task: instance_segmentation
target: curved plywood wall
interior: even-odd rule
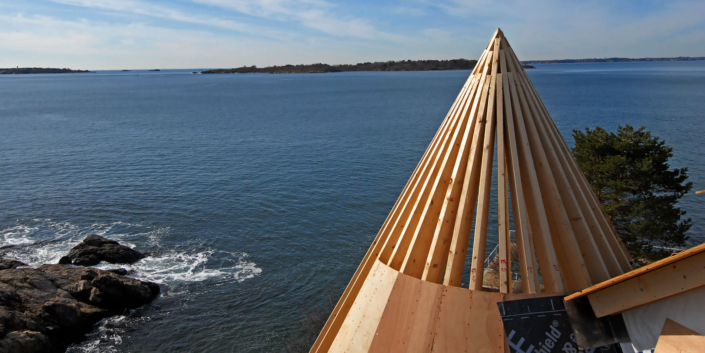
[[[414,321],[407,329],[411,345],[422,350],[434,348],[444,335],[461,336],[496,310],[496,302],[510,295],[512,273],[509,228],[515,229],[522,292],[524,296],[578,291],[631,270],[630,258],[600,204],[503,33],[498,28],[404,189],[318,338],[311,351],[398,351],[375,349],[406,341],[398,330],[384,331],[388,327],[402,328],[402,322]],[[493,168],[497,169],[499,226],[498,230],[499,293],[482,292]],[[490,325],[480,336],[488,335],[488,351],[503,352],[503,330]],[[470,238],[473,242],[469,289],[459,289],[465,266]],[[472,306],[472,310],[465,312],[462,306],[485,297],[492,305]],[[451,312],[453,324],[441,324],[445,306]],[[472,329],[474,341],[478,342],[477,329]],[[470,319],[465,327],[455,325]],[[423,306],[413,306],[415,299]]]

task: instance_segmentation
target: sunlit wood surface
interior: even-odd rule
[[[574,292],[630,271],[630,258],[596,197],[503,33],[497,29],[390,213],[310,352],[466,351],[471,352],[504,352],[504,335],[496,303],[510,298]],[[500,293],[482,291],[489,217],[492,176],[495,167],[497,175],[499,234],[489,235],[498,237]],[[522,295],[510,294],[512,285],[509,229],[515,230]],[[469,289],[460,288],[471,238],[473,252],[470,260]]]

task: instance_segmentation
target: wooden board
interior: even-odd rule
[[[395,283],[390,295],[385,309],[374,336],[369,352],[429,352],[432,346],[434,330],[441,300],[442,286],[414,278],[408,275],[400,274]]]
[[[429,337],[439,338],[437,350],[449,350],[448,342],[483,341],[476,332],[492,332],[477,327],[460,341],[458,332],[446,334],[435,327],[442,323],[462,323],[469,318],[488,324],[489,310],[501,299],[501,294],[476,294],[466,317],[455,316],[452,309],[441,310],[466,303],[466,294],[447,288],[460,286],[467,256],[468,244],[473,233],[470,288],[482,289],[491,198],[494,148],[497,148],[499,242],[500,274],[500,291],[506,293],[511,292],[511,268],[509,211],[513,213],[519,256],[522,290],[532,296],[542,291],[561,292],[581,289],[630,269],[629,256],[595,195],[502,32],[497,29],[410,178],[312,348],[311,352],[327,352],[334,343],[337,351],[367,351],[378,335],[383,313],[389,310],[394,320],[385,323],[380,330],[391,333],[379,341],[379,350],[408,350],[412,348],[393,346],[401,342],[413,342],[413,349],[428,350],[433,348]],[[415,295],[423,295],[423,305],[418,307],[439,319],[433,325],[428,317],[414,319],[404,336],[397,326],[418,310],[412,300]],[[475,344],[469,350],[485,349],[505,351],[504,343],[497,341],[487,345]],[[400,270],[392,285],[381,274]],[[542,276],[544,286],[540,285],[539,270]],[[421,333],[428,331],[436,336]]]
[[[438,316],[438,321],[434,335],[432,352],[469,352],[473,346],[471,335],[474,326],[471,313],[472,307],[472,291],[465,289],[454,287],[444,287],[444,289]]]
[[[705,337],[690,329],[679,324],[673,320],[667,319],[665,323],[657,344],[654,353],[701,353],[705,348]]]
[[[680,252],[675,255],[666,258],[626,273],[622,275],[601,283],[599,283],[580,292],[571,295],[565,298],[567,300],[587,295],[628,280],[656,270],[660,268],[665,267],[699,254],[705,253],[705,243]]]
[[[705,253],[700,253],[649,272],[645,272],[639,275],[592,292],[587,296],[597,317],[616,314],[693,289],[705,286]]]
[[[376,261],[337,334],[328,352],[367,352],[371,344],[377,326],[380,321],[388,299],[397,280],[399,273],[378,261]]]
[[[499,41],[495,45],[494,56],[492,70],[494,74],[491,76],[489,93],[486,104],[487,108],[486,112],[482,111],[482,116],[485,120],[485,136],[483,140],[482,150],[483,152],[481,169],[477,210],[477,217],[475,223],[475,229],[473,251],[471,262],[471,271],[469,288],[478,290],[482,290],[486,247],[486,241],[489,218],[490,199],[494,150],[494,144],[496,120],[495,109],[496,72],[498,67]],[[485,104],[483,104],[481,109],[485,109]]]

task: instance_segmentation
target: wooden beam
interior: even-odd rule
[[[443,200],[443,204],[433,236],[421,279],[435,283],[442,283],[443,277],[451,245],[453,233],[453,229],[458,213],[459,204],[467,167],[472,145],[474,132],[477,125],[477,119],[472,119],[472,117],[466,117],[470,120],[466,125],[464,133],[460,142],[460,148],[455,161],[449,184],[447,188],[445,196]],[[467,116],[465,110],[462,116]],[[466,111],[470,104],[466,104]]]
[[[602,229],[598,223],[597,216],[591,206],[585,193],[593,190],[584,190],[576,175],[576,171],[571,163],[572,156],[568,151],[568,155],[563,147],[565,143],[561,136],[554,131],[552,122],[547,112],[541,109],[542,105],[531,84],[525,71],[521,70],[520,78],[533,116],[545,149],[548,153],[554,175],[558,174],[557,178],[559,189],[565,203],[565,207],[569,215],[572,227],[575,232],[583,254],[587,255],[585,260],[586,264],[598,262],[597,268],[598,274],[591,270],[591,278],[593,282],[600,282],[608,278],[624,273]],[[604,262],[604,266],[609,273],[605,274],[599,261]],[[583,174],[578,169],[577,173]]]
[[[537,284],[538,273],[535,268],[535,251],[532,240],[532,231],[529,224],[527,206],[524,196],[523,183],[520,168],[518,145],[514,124],[511,96],[508,81],[508,74],[505,51],[500,48],[500,58],[502,85],[502,95],[504,103],[504,122],[507,128],[507,143],[508,149],[507,163],[509,175],[509,189],[511,193],[512,205],[520,266],[520,273],[522,280],[522,293],[536,293],[540,290]]]
[[[450,286],[460,286],[465,262],[470,232],[470,227],[474,218],[475,206],[478,191],[482,156],[482,148],[485,125],[485,121],[479,118],[478,114],[481,95],[477,95],[471,112],[470,117],[475,120],[477,125],[474,130],[472,142],[460,199],[457,213],[460,217],[456,217],[444,277],[443,284]]]
[[[649,272],[645,272],[637,276],[593,292],[587,295],[597,318],[619,313],[682,293],[705,285],[705,253],[700,253],[682,260]]]
[[[388,239],[393,219],[403,207],[404,197],[410,193],[409,189],[415,177],[420,173],[425,158],[429,158],[432,153],[434,142],[438,140],[447,126],[450,122],[450,118],[464,95],[462,90],[442,124],[415,170],[385,222],[364,257],[333,310],[317,339],[311,349],[311,352],[324,352],[328,350],[341,326],[361,288],[375,261],[381,253],[384,245]],[[463,88],[468,91],[475,81],[475,75],[471,73]]]
[[[427,200],[432,197],[433,182],[442,172],[441,167],[444,159],[443,157],[452,146],[451,144],[452,132],[456,129],[460,119],[458,115],[456,115],[446,135],[442,137],[440,147],[429,165],[429,172],[426,178],[420,181],[420,189],[417,198],[413,201],[411,209],[405,222],[402,230],[390,257],[387,264],[396,270],[400,270],[409,250],[409,246],[419,223],[423,221],[421,217]]]
[[[508,199],[508,179],[505,148],[505,132],[504,113],[502,97],[503,97],[501,72],[497,79],[497,93],[496,97],[497,115],[497,153],[498,173],[497,177],[498,187],[498,230],[499,262],[498,266],[500,282],[500,293],[511,293],[511,244],[509,234]],[[499,48],[495,49],[499,52]]]
[[[574,293],[564,299],[566,300],[570,300],[587,295],[628,280],[656,270],[660,268],[669,266],[685,259],[705,252],[705,243],[680,252],[679,253],[658,261],[629,272],[601,283],[599,283],[580,292]]]
[[[393,243],[389,244],[385,250],[392,246],[393,250],[386,264],[398,270],[401,268],[409,250],[409,246],[414,236],[414,232],[421,218],[424,208],[425,203],[431,195],[432,186],[429,186],[439,173],[439,164],[442,163],[442,157],[449,146],[448,140],[451,131],[455,130],[455,125],[460,117],[456,114],[454,121],[447,133],[443,137],[440,150],[438,150],[433,158],[428,176],[422,180],[419,193],[412,205],[405,223],[395,244]],[[476,66],[479,77],[478,84],[474,91],[481,92],[485,84],[486,76],[484,68],[481,73]],[[470,116],[472,117],[480,95],[475,94],[473,106]],[[489,51],[483,55],[483,62],[488,61],[491,56]]]
[[[566,271],[572,271],[568,277],[564,277],[568,285],[568,290],[576,291],[611,278],[581,212],[567,179],[553,148],[540,123],[537,124],[537,111],[531,107],[530,102],[526,97],[523,85],[521,81],[522,69],[517,59],[513,57],[512,67],[518,72],[515,76],[519,97],[524,115],[527,135],[531,144],[532,153],[536,160],[535,164],[544,203],[549,210],[547,214],[553,240],[557,247],[563,250],[558,256],[562,268]],[[582,282],[580,276],[587,275],[588,281]],[[545,269],[542,265],[542,275],[547,274]]]
[[[537,174],[538,167],[534,162],[534,158],[541,157],[542,150],[534,151],[531,147],[525,123],[524,110],[519,100],[514,74],[516,70],[512,65],[512,61],[508,58],[507,62],[509,71],[507,75],[511,92],[518,143],[517,144],[520,155],[520,165],[524,189],[526,190],[527,208],[529,212],[529,220],[534,242],[536,246],[537,257],[542,269],[543,282],[546,292],[556,293],[567,291],[563,286],[559,264],[552,240],[552,236],[545,207],[542,201],[542,192],[547,192],[539,187],[539,178]],[[580,276],[579,271],[570,274]]]
[[[559,141],[565,155],[569,156],[568,161],[572,169],[578,180],[580,186],[587,199],[589,205],[597,219],[598,223],[618,262],[623,272],[627,272],[631,270],[631,258],[616,232],[604,210],[601,203],[593,191],[582,171],[579,167],[564,139],[561,137]],[[529,87],[545,116],[551,117],[532,84]],[[552,119],[548,119],[548,124],[555,135],[560,137],[560,133]],[[528,77],[524,71],[523,74],[528,80]]]
[[[496,41],[494,54],[489,92],[486,111],[486,113],[482,104],[480,113],[483,114],[486,121],[483,148],[482,166],[481,166],[477,217],[475,223],[475,229],[473,250],[473,254],[471,260],[471,272],[469,282],[469,289],[482,290],[486,247],[486,242],[490,201],[492,174],[492,167],[494,151],[494,142],[496,118],[494,104],[496,100],[495,95],[496,75],[498,64],[499,41]]]
[[[457,169],[454,163],[462,150],[463,141],[458,140],[458,136],[465,137],[461,132],[465,131],[467,126],[474,126],[472,119],[467,119],[465,114],[462,114],[456,127],[452,132],[452,137],[449,143],[449,147],[442,156],[442,161],[440,165],[440,171],[431,185],[431,189],[420,216],[420,220],[415,229],[400,268],[401,272],[417,278],[422,278],[429,254],[433,253],[431,246],[434,242],[435,237],[429,237],[429,234],[434,234],[438,225],[444,222],[441,213],[448,200],[445,196],[448,188],[452,187],[454,178],[453,172]],[[487,74],[490,61],[493,53],[489,51],[484,61],[483,76]],[[455,166],[451,169],[449,165]]]
[[[443,136],[445,136],[458,111],[462,111],[470,94],[472,94],[472,88],[478,83],[478,79],[473,79],[470,83],[470,87],[460,94],[458,104],[451,109],[443,124],[429,146],[416,171],[412,176],[407,187],[404,192],[409,195],[403,201],[400,207],[399,215],[393,221],[389,223],[389,235],[385,240],[382,250],[379,255],[380,262],[387,263],[401,234],[406,221],[410,213],[415,200],[419,197],[422,181],[428,178],[428,174],[430,169],[430,164],[437,151]]]

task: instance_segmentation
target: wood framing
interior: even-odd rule
[[[566,301],[587,296],[597,318],[616,314],[697,288],[705,286],[705,243],[675,255],[606,281],[566,297]]]
[[[631,270],[630,258],[595,195],[502,31],[497,29],[431,142],[312,348],[311,352],[466,351],[504,353],[504,335],[497,311],[497,302],[513,296],[529,297],[578,291]],[[498,294],[485,291],[485,271],[488,241],[498,243]],[[494,232],[490,220],[491,202],[496,202],[499,222]],[[512,273],[511,258],[512,243],[516,244],[518,255],[518,273]],[[518,276],[523,294],[512,294],[512,275]],[[493,174],[496,169],[497,194],[493,194]],[[512,228],[516,239],[509,237]],[[470,273],[463,273],[467,265]]]
[[[701,335],[694,331],[672,320],[667,319],[664,326],[655,348],[654,353],[697,353],[702,351],[705,346],[705,336]]]

